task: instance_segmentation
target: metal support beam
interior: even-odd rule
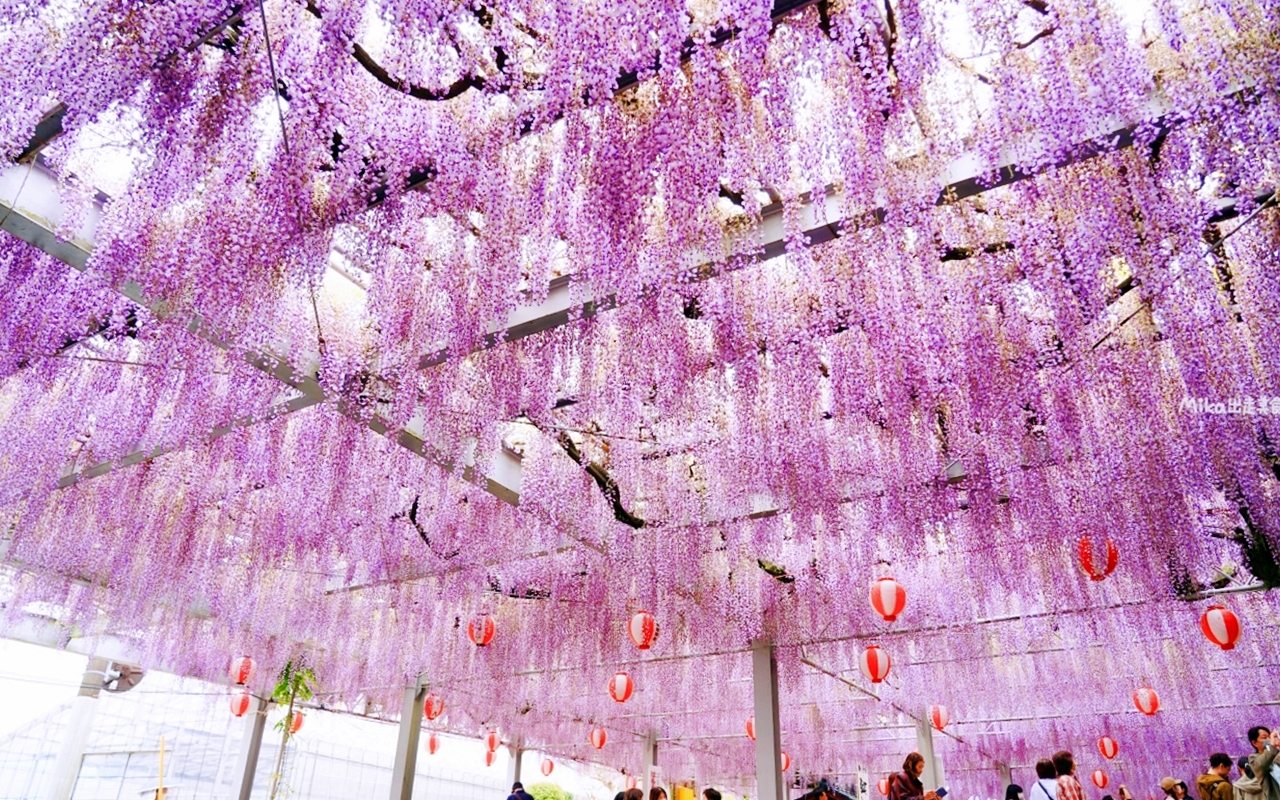
[[[110,661],[105,658],[97,656],[90,658],[77,696],[73,701],[65,735],[54,766],[53,777],[47,797],[51,800],[69,800],[74,790],[98,705],[98,699]]]
[[[512,785],[516,782],[521,781],[523,757],[524,752],[517,742],[508,746],[509,761],[508,768],[508,777],[507,784]]]
[[[657,739],[655,734],[651,732],[646,737],[644,747],[644,764],[642,776],[641,788],[647,798],[652,789],[659,783],[657,767]]]
[[[924,769],[921,779],[927,791],[936,789],[944,785],[945,781],[941,760],[935,754],[932,735],[933,729],[926,710],[916,721],[917,750],[924,758]]]
[[[390,800],[412,800],[416,766],[423,711],[423,704],[426,691],[422,679],[418,678],[413,685],[404,690],[390,795]]]
[[[246,727],[237,762],[237,771],[240,776],[240,783],[236,797],[240,800],[250,800],[253,790],[264,733],[269,702],[266,697],[256,697],[251,711],[246,717]]]
[[[756,800],[783,800],[783,781],[781,761],[777,668],[772,641],[767,640],[753,640],[752,651],[756,772]]]

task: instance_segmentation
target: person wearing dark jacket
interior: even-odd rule
[[[1201,800],[1233,800],[1234,794],[1232,785],[1228,778],[1232,765],[1232,759],[1225,753],[1215,753],[1210,758],[1210,766],[1208,771],[1197,778],[1196,784]]]
[[[522,783],[518,781],[513,784],[512,792],[506,800],[534,800],[534,798],[527,792],[525,790]]]
[[[902,772],[896,774],[890,778],[888,800],[913,800],[924,796],[923,784],[920,779],[924,769],[924,759],[922,755],[916,752],[912,752],[905,759]]]

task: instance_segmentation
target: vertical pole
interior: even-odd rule
[[[917,734],[917,751],[924,757],[924,769],[921,779],[926,791],[933,790],[945,784],[945,779],[940,758],[936,756],[933,745],[932,728],[926,712],[916,720]]]
[[[74,789],[98,704],[98,699],[109,663],[105,658],[94,657],[89,660],[78,694],[73,701],[64,740],[60,748],[54,768],[53,779],[48,796],[49,800],[69,800]]]
[[[508,770],[508,785],[512,785],[516,782],[521,781],[523,749],[516,743],[512,743],[508,748],[509,757]]]
[[[246,729],[241,742],[241,747],[237,762],[237,767],[240,777],[240,785],[236,796],[238,800],[249,800],[252,794],[265,728],[268,700],[263,697],[254,697],[254,706],[246,719]]]
[[[997,766],[1001,782],[1002,792],[1007,790],[1008,786],[1012,785],[1011,771],[1010,764],[997,764]]]
[[[415,776],[425,690],[420,676],[414,684],[404,690],[390,796],[390,800],[411,800]]]
[[[647,735],[644,746],[644,764],[641,788],[647,798],[652,788],[656,785],[657,743],[655,734],[651,732]]]
[[[755,719],[754,726],[756,735],[755,746],[757,782],[756,793],[758,800],[783,800],[783,777],[781,773],[780,734],[778,704],[777,669],[772,642],[765,640],[753,640],[752,645],[754,704]]]

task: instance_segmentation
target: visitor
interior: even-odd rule
[[[1278,781],[1276,761],[1280,746],[1280,733],[1274,734],[1265,726],[1256,726],[1248,730],[1248,738],[1255,752],[1247,758],[1253,780],[1256,782],[1256,791],[1260,791],[1264,800],[1280,800],[1280,785]],[[1253,784],[1249,784],[1249,789],[1254,789]]]
[[[1161,780],[1160,785],[1167,797],[1173,800],[1185,800],[1188,796],[1188,788],[1185,782],[1170,777],[1166,777]]]
[[[707,800],[721,800],[721,793],[717,790],[708,786],[703,792],[703,797]]]
[[[1234,792],[1229,777],[1232,766],[1231,757],[1224,753],[1215,753],[1210,756],[1209,763],[1209,770],[1197,778],[1196,783],[1201,800],[1234,800]]]
[[[644,794],[642,790],[638,788],[632,788],[627,790],[624,796],[624,800],[644,800]]]
[[[1037,780],[1031,787],[1028,800],[1057,800],[1057,793],[1056,772],[1053,761],[1049,759],[1040,759],[1035,766]]]
[[[888,800],[910,800],[914,798],[923,798],[924,792],[923,785],[920,779],[924,769],[924,757],[917,752],[911,752],[904,761],[902,772],[895,774],[890,780]]]
[[[522,783],[516,780],[512,787],[512,792],[506,800],[534,800],[534,798],[527,792],[525,790]]]
[[[655,786],[650,789],[649,796],[649,800],[667,800],[667,794],[664,788],[659,786]]]
[[[1084,800],[1082,785],[1074,776],[1075,765],[1073,755],[1068,751],[1059,751],[1052,758],[1057,778],[1057,800]]]
[[[1005,791],[1005,800],[1024,800],[1023,795],[1023,789],[1020,785],[1014,784],[1010,784]]]
[[[616,793],[614,800],[625,800],[625,791],[620,791]]]
[[[1237,766],[1242,776],[1233,784],[1234,800],[1266,800],[1264,784],[1253,771],[1250,762],[1251,756],[1247,755],[1241,757],[1237,762]],[[1273,754],[1280,751],[1272,750]]]

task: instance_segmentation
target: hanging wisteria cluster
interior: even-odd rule
[[[1280,171],[1280,7],[1265,0],[645,0],[278,0],[244,4],[215,0],[0,0],[1,186],[0,237],[0,547],[11,570],[6,622],[52,607],[67,624],[133,638],[155,666],[217,680],[243,654],[260,665],[247,690],[261,693],[291,658],[313,668],[325,703],[393,714],[407,680],[424,674],[439,708],[426,724],[637,770],[645,737],[657,735],[665,774],[753,789],[751,641],[772,639],[779,659],[783,745],[798,775],[878,778],[898,768],[920,725],[932,725],[950,783],[965,795],[995,793],[1003,764],[1025,785],[1032,762],[1064,747],[1142,797],[1167,773],[1190,779],[1211,751],[1245,752],[1244,729],[1275,720],[1280,536],[1280,214],[1272,206]],[[51,176],[65,215],[41,238],[16,223],[38,177]],[[129,175],[109,200],[87,183],[115,148]],[[100,212],[86,265],[49,254]],[[908,601],[892,615],[867,600],[873,581],[891,575]]]

